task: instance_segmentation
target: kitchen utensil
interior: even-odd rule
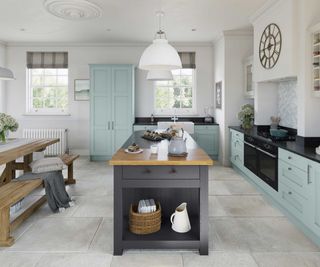
[[[172,155],[177,154],[183,154],[187,153],[186,140],[187,139],[183,139],[183,136],[181,137],[174,136],[170,141],[168,149],[168,153]]]
[[[129,154],[138,154],[143,152],[143,149],[140,148],[139,150],[135,151],[132,152],[127,149],[125,149],[125,152]]]
[[[270,129],[270,132],[271,136],[276,137],[286,137],[288,133],[288,131],[284,129]]]
[[[187,203],[184,202],[178,206],[173,214],[171,215],[170,220],[172,224],[172,229],[176,232],[181,233],[185,233],[189,231],[190,231],[191,227],[189,218],[187,210]]]

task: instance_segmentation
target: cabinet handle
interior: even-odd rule
[[[114,130],[114,121],[112,121],[112,130]]]
[[[309,164],[307,167],[307,184],[311,184],[312,183],[310,175],[311,166]]]
[[[110,120],[108,123],[108,130],[110,130]]]
[[[144,173],[148,174],[152,172],[148,169],[145,169]]]

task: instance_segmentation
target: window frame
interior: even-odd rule
[[[26,115],[41,115],[39,116],[48,115],[48,116],[55,115],[70,115],[69,112],[69,106],[70,102],[69,93],[69,68],[68,70],[68,74],[67,95],[67,108],[63,109],[64,108],[43,108],[37,109],[33,107],[33,103],[32,72],[33,68],[26,68]],[[41,69],[46,69],[44,68],[38,68]]]
[[[184,116],[189,115],[187,116],[197,115],[196,94],[197,90],[196,89],[197,82],[196,81],[196,69],[192,69],[192,108],[178,108],[164,109],[160,109],[156,107],[156,95],[157,81],[153,81],[154,104],[153,102],[154,108],[154,115],[163,116],[173,115],[174,114],[180,116]]]

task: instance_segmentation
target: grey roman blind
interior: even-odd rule
[[[68,68],[68,52],[27,52],[27,68]]]
[[[182,68],[188,68],[195,69],[196,67],[195,61],[196,53],[194,52],[178,52],[179,55],[182,63]]]

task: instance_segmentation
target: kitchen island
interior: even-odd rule
[[[168,157],[168,141],[164,140],[158,143],[158,154],[151,154],[150,147],[153,143],[142,138],[143,131],[136,131],[113,156],[109,163],[114,166],[114,255],[122,255],[123,249],[198,249],[201,255],[208,255],[208,166],[213,165],[213,161],[195,142],[190,135],[186,134],[187,140],[187,147],[188,153],[187,157]],[[160,202],[162,209],[162,222],[160,231],[152,234],[144,235],[137,235],[130,232],[128,223],[129,209],[131,204],[136,203],[140,200],[152,198]],[[186,233],[176,233],[171,229],[170,216],[182,202],[186,202],[192,229]],[[139,154],[128,154],[123,150],[133,143],[139,145],[144,151]]]

